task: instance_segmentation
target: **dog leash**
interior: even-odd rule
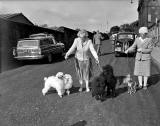
[[[127,52],[127,70],[128,68],[127,72],[128,70],[130,75],[131,73],[129,65],[129,54]],[[127,45],[129,45],[128,42]]]
[[[103,71],[101,66],[100,63],[96,63],[101,73]]]

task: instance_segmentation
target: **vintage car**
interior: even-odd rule
[[[113,34],[110,36],[110,39],[113,46],[116,39],[117,33]]]
[[[30,37],[29,38],[25,38],[18,41],[17,44],[17,48],[16,46],[13,50],[14,59],[15,57],[18,60],[33,60],[47,58],[49,63],[53,61],[53,55],[59,55],[63,56],[64,52],[64,44],[56,41],[53,35],[49,34],[39,33],[40,34],[36,34],[30,35]]]
[[[121,32],[117,34],[116,39],[114,43],[114,50],[115,56],[118,56],[125,53],[125,52],[134,42],[136,35],[135,33],[131,32]]]

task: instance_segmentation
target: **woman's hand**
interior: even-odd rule
[[[138,52],[142,52],[142,48],[138,48],[137,50]]]
[[[127,50],[125,51],[126,55],[129,51]]]
[[[66,52],[65,57],[65,59],[69,59],[67,58],[69,57]]]
[[[96,64],[99,64],[99,59],[96,59]]]

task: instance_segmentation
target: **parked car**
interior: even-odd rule
[[[115,56],[118,56],[125,53],[126,50],[133,44],[135,40],[136,34],[132,32],[121,32],[117,34],[114,44],[114,48]]]
[[[110,36],[110,39],[113,46],[115,41],[116,40],[117,34],[117,33],[113,34]]]
[[[63,56],[65,50],[64,45],[63,43],[59,42],[56,41],[53,35],[41,33],[39,34],[34,34],[29,36],[31,37],[22,39],[17,42],[17,47],[14,48],[13,51],[14,58],[18,60],[34,60],[46,58],[48,59],[48,62],[52,62],[54,58],[53,55],[59,55]]]

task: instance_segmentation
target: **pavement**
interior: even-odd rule
[[[114,69],[114,73],[117,78],[116,93],[117,94],[115,98],[108,97],[102,102],[96,100],[91,96],[91,92],[84,92],[78,93],[79,85],[78,79],[75,73],[74,64],[74,58],[71,58],[66,61],[62,60],[57,60],[50,64],[43,63],[41,62],[29,63],[13,70],[7,71],[0,74],[0,126],[160,126],[160,76],[160,72],[156,63],[151,64],[151,71],[152,75],[149,79],[149,84],[151,84],[147,90],[139,90],[134,94],[130,95],[127,93],[127,89],[126,85],[122,83],[123,79],[129,72],[133,73],[134,69],[135,57],[130,57],[128,58],[124,56],[116,57],[115,58],[113,50],[114,48],[110,41],[104,41],[102,48],[102,54],[100,57],[100,62],[101,66],[108,64],[112,65]],[[71,74],[73,78],[74,86],[71,90],[71,94],[69,96],[65,95],[63,98],[59,98],[56,91],[52,88],[46,96],[43,96],[41,92],[44,83],[43,78],[53,75],[60,71]],[[100,71],[95,63],[93,61],[94,75],[100,74]],[[152,56],[157,58],[158,53],[156,48],[153,48]]]
[[[160,65],[160,46],[155,46],[153,49],[152,54],[151,52],[152,59]]]

